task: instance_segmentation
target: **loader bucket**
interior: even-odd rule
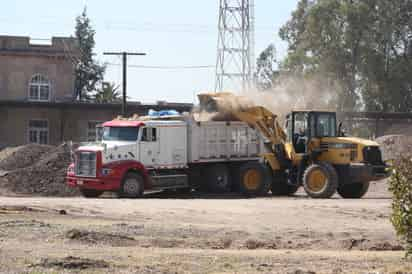
[[[208,112],[230,113],[235,111],[253,106],[253,103],[247,98],[243,96],[239,96],[232,93],[226,92],[219,93],[203,93],[198,95],[199,100],[200,104],[200,110]]]

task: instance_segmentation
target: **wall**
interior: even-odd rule
[[[51,101],[66,101],[72,99],[74,94],[75,75],[74,70],[74,59],[78,57],[78,52],[75,39],[69,38],[53,38],[51,45],[36,45],[30,44],[30,39],[27,37],[20,37],[0,36],[0,100],[27,100],[29,92],[29,83],[34,74],[39,73],[47,77],[51,84]]]
[[[76,103],[26,103],[22,102],[18,103],[9,103],[0,101],[0,146],[4,145],[11,146],[26,144],[28,141],[28,126],[30,120],[47,120],[49,128],[49,144],[56,145],[66,141],[82,142],[87,141],[88,125],[88,121],[98,121],[102,122],[111,120],[119,115],[121,105],[117,104],[113,105]],[[134,113],[141,115],[145,115],[149,109],[154,109],[159,110],[172,108],[182,112],[191,110],[191,104],[174,104],[173,107],[169,106],[149,105],[129,105],[130,116]]]

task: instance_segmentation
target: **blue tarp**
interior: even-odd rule
[[[167,116],[171,116],[180,115],[180,113],[178,111],[174,110],[168,110],[156,111],[152,109],[150,109],[148,113],[148,116],[157,117]]]

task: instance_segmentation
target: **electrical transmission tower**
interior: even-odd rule
[[[217,54],[215,91],[221,91],[228,88],[238,90],[247,91],[253,85],[254,63],[254,0],[220,0],[219,17],[219,32]]]

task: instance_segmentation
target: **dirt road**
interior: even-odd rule
[[[186,272],[209,273],[375,273],[396,273],[412,273],[412,264],[403,259],[403,253],[388,218],[390,211],[390,200],[385,198],[369,198],[358,200],[331,199],[327,200],[315,200],[304,197],[243,199],[239,197],[211,197],[205,196],[196,198],[174,197],[158,194],[142,200],[63,198],[0,198],[0,272],[22,272],[47,273],[67,271],[94,273],[179,273]]]

